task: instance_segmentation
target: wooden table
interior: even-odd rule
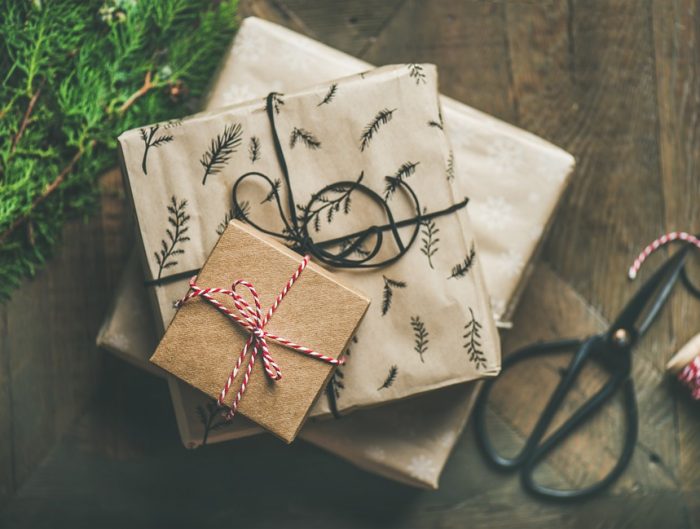
[[[534,500],[523,493],[516,478],[495,473],[483,463],[468,427],[449,462],[438,492],[417,491],[367,474],[301,441],[287,448],[271,438],[254,438],[195,451],[181,449],[165,383],[96,350],[94,339],[133,240],[119,175],[112,171],[102,178],[102,211],[87,223],[70,222],[54,258],[34,280],[25,282],[0,313],[0,526],[99,527],[224,527],[690,527],[700,525],[700,412],[664,375],[664,364],[674,351],[699,330],[700,304],[680,289],[635,353],[635,375],[641,419],[639,442],[630,468],[609,492],[584,504],[556,505]],[[427,61],[439,65],[442,92],[542,136],[574,153],[579,167],[515,319],[516,328],[504,337],[505,351],[533,339],[589,332],[604,326],[632,293],[624,273],[642,244],[668,229],[700,230],[700,181],[695,164],[700,161],[700,14],[693,0],[512,0],[364,0],[360,1],[252,0],[242,4],[242,12],[271,19],[376,64]],[[573,440],[579,454],[557,453],[543,472],[572,485],[600,474],[614,459],[621,435],[621,409],[614,404]],[[558,380],[560,361],[530,367],[492,406],[492,422],[504,444],[522,438],[546,389]],[[601,381],[600,373],[590,372],[572,401],[580,400]],[[692,265],[700,278],[700,258]]]

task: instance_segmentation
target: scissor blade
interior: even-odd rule
[[[619,329],[624,329],[630,331],[634,337],[639,337],[645,333],[664,305],[678,279],[688,253],[690,246],[685,245],[663,264],[641,287],[623,309],[611,327],[609,333],[613,333]]]

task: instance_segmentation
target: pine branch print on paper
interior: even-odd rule
[[[147,175],[147,158],[150,147],[156,148],[164,144],[171,142],[174,138],[172,135],[166,134],[162,135],[157,138],[153,138],[160,127],[161,126],[157,124],[150,127],[148,132],[143,128],[139,131],[145,147],[142,162],[142,169],[145,175]]]
[[[417,85],[426,83],[426,76],[424,71],[422,65],[418,64],[408,64],[407,66],[409,70],[409,74],[411,78],[415,79]]]
[[[428,341],[429,334],[424,323],[419,316],[412,317],[411,318],[411,326],[413,330],[415,344],[414,349],[420,356],[421,362],[424,362],[424,353],[427,352],[429,340]]]
[[[434,219],[424,219],[421,224],[421,240],[422,244],[421,251],[427,258],[431,269],[435,269],[432,262],[432,257],[438,250],[437,244],[440,239],[436,236],[439,232]],[[427,212],[424,208],[424,214]]]
[[[469,252],[465,258],[463,262],[459,263],[452,268],[451,274],[447,279],[455,278],[459,278],[465,276],[473,266],[475,257],[476,255],[474,243],[472,242]]]
[[[184,253],[184,251],[180,246],[191,239],[186,234],[189,228],[187,226],[190,216],[186,213],[187,201],[183,200],[178,203],[175,196],[171,196],[171,203],[167,206],[169,227],[166,230],[166,238],[161,241],[161,250],[158,252],[154,252],[155,260],[159,267],[157,279],[161,278],[163,271],[178,264],[176,257]]]
[[[280,114],[280,107],[284,105],[283,94],[279,93],[273,93],[271,99],[272,108],[276,114]],[[266,98],[266,103],[265,110],[267,113],[268,109],[268,101]]]
[[[386,182],[385,189],[385,200],[388,200],[399,187],[402,182],[411,175],[415,173],[416,169],[420,162],[416,162],[414,163],[409,161],[402,164],[394,175],[385,177]]]
[[[202,181],[204,186],[209,175],[216,175],[222,170],[241,143],[242,139],[242,126],[238,124],[226,125],[223,132],[212,139],[208,151],[203,154],[200,163],[204,168],[204,173]]]
[[[251,136],[249,146],[249,158],[252,164],[259,160],[261,156],[260,152],[261,150],[261,146],[259,138],[256,136]]]
[[[453,151],[450,151],[447,162],[446,171],[446,179],[449,181],[453,181],[455,177],[454,164],[454,155]]]
[[[360,151],[364,151],[368,146],[381,127],[391,121],[394,113],[397,109],[386,109],[386,108],[379,111],[375,116],[372,121],[368,123],[363,132],[360,139],[361,143]]]
[[[440,107],[438,110],[438,120],[431,120],[428,122],[428,126],[440,129],[440,130],[444,130],[444,125],[442,113]]]
[[[338,87],[338,83],[333,83],[329,88],[328,92],[326,94],[323,99],[317,106],[319,107],[325,104],[327,104],[331,102],[334,98],[337,92]]]
[[[247,201],[243,201],[238,205],[226,212],[223,219],[217,227],[216,232],[218,235],[222,235],[231,220],[238,220],[245,221],[249,212],[250,208],[250,203]]]
[[[378,391],[391,387],[395,381],[397,377],[398,373],[398,366],[393,364],[390,368],[388,373],[382,385],[378,387]]]
[[[477,321],[471,308],[469,308],[470,315],[470,319],[465,326],[465,333],[463,337],[465,340],[464,347],[468,353],[470,362],[474,363],[478,371],[487,367],[487,359],[482,349],[481,334],[482,325]]]
[[[395,289],[402,289],[407,286],[405,281],[395,280],[389,278],[383,275],[384,285],[383,289],[382,302],[382,306],[381,310],[382,316],[386,315],[390,309],[393,297],[394,292],[392,291]]]
[[[272,185],[271,191],[267,194],[265,198],[259,204],[263,204],[265,203],[270,202],[278,196],[279,190],[281,186],[281,179],[275,179]]]
[[[302,221],[306,223],[312,223],[316,232],[320,231],[322,214],[323,212],[326,220],[329,224],[334,220],[335,214],[342,210],[346,214],[350,213],[352,193],[364,178],[364,172],[361,172],[358,178],[354,183],[338,186],[331,191],[326,191],[326,193],[333,193],[340,194],[335,198],[328,198],[325,194],[321,195],[313,195],[311,202],[321,202],[320,206],[310,211],[307,205],[297,205],[297,208],[302,215]]]
[[[197,416],[204,427],[204,431],[201,446],[206,446],[210,432],[215,431],[227,425],[227,421],[222,416],[222,411],[217,402],[213,399],[212,399],[206,403],[206,408],[200,404],[196,406],[196,410]],[[216,420],[218,417],[220,420]]]
[[[340,397],[340,394],[345,387],[344,382],[344,378],[343,365],[339,365],[334,371],[330,381],[330,389],[333,393],[336,400]],[[348,346],[345,351],[344,356],[346,358],[351,356],[351,346]],[[351,340],[351,344],[357,344],[358,340],[356,336],[353,336]]]
[[[294,148],[297,143],[300,142],[304,144],[308,148],[313,150],[317,149],[321,147],[321,142],[310,132],[304,129],[295,127],[292,131],[290,138],[290,148]]]

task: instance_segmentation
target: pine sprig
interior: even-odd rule
[[[223,132],[211,140],[209,149],[203,154],[200,163],[204,168],[204,173],[201,185],[205,185],[208,176],[218,174],[236,151],[242,140],[242,126],[238,123],[230,125],[226,125]]]
[[[367,148],[374,137],[378,132],[382,126],[390,122],[396,109],[386,109],[386,108],[379,111],[372,120],[368,124],[363,131],[360,138],[360,150],[363,151]]]
[[[321,230],[321,223],[322,213],[324,213],[326,220],[329,224],[334,220],[335,214],[342,210],[345,214],[349,214],[351,207],[352,193],[362,181],[364,177],[364,170],[355,182],[349,184],[337,185],[331,191],[327,191],[322,195],[314,195],[309,203],[320,202],[321,205],[312,210],[306,205],[297,205],[297,208],[301,214],[303,223],[312,223],[316,232]],[[332,193],[338,194],[335,198],[328,198],[325,194]]]
[[[402,164],[394,175],[385,177],[386,182],[385,187],[385,200],[388,200],[398,188],[404,180],[415,173],[416,169],[420,162],[416,162],[414,163],[409,161]]]
[[[401,289],[407,286],[405,281],[395,280],[389,278],[383,275],[384,284],[382,298],[382,306],[381,310],[382,316],[386,315],[390,309],[393,297],[393,290],[396,288]]]
[[[378,391],[391,387],[395,381],[397,377],[398,373],[398,366],[393,364],[390,368],[388,373],[382,385],[378,387]]]
[[[270,202],[277,197],[282,184],[281,179],[275,179],[273,183],[270,192],[266,196],[260,203],[261,204],[265,203]]]
[[[455,177],[454,162],[454,155],[453,151],[450,151],[447,162],[446,171],[446,179],[449,181],[453,181]]]
[[[424,353],[428,351],[429,334],[424,323],[419,316],[412,317],[411,318],[411,326],[413,330],[415,344],[414,349],[420,356],[421,362],[424,362]]]
[[[318,103],[318,107],[322,106],[322,105],[330,103],[334,98],[337,92],[338,87],[338,83],[332,83],[322,101]]]
[[[473,266],[476,254],[475,247],[473,242],[470,247],[469,251],[463,262],[456,264],[452,269],[451,274],[447,279],[455,278],[459,278],[465,276],[470,270]]]
[[[486,368],[487,364],[487,360],[482,348],[481,338],[481,330],[483,327],[476,319],[472,309],[469,307],[470,319],[465,326],[465,333],[462,337],[466,340],[463,347],[465,348],[469,356],[469,360],[476,365],[477,370]]]
[[[155,260],[159,268],[158,272],[157,279],[161,278],[163,271],[178,264],[176,256],[181,255],[185,252],[180,246],[191,239],[186,235],[189,229],[187,225],[190,217],[186,212],[187,201],[182,199],[179,203],[173,195],[170,203],[167,207],[168,215],[168,223],[170,227],[166,228],[166,238],[161,241],[161,248],[159,252],[154,252]]]
[[[54,0],[50,2],[0,0],[0,73],[0,220],[0,299],[6,299],[24,276],[35,274],[60,239],[64,222],[71,218],[84,217],[94,212],[99,200],[98,177],[115,164],[117,137],[122,131],[191,114],[207,87],[213,73],[237,26],[236,0],[224,0],[213,3],[208,0],[143,2],[108,0],[81,2]]]
[[[214,399],[212,399],[206,403],[206,408],[200,404],[197,405],[196,410],[197,416],[204,427],[204,431],[201,446],[206,446],[210,432],[217,430],[227,425],[228,423],[222,416],[222,409]]]
[[[244,221],[247,217],[250,210],[250,205],[249,201],[243,201],[238,205],[226,212],[223,219],[217,227],[216,232],[218,235],[222,235],[231,220],[239,220]]]
[[[436,225],[435,220],[431,218],[432,219],[424,219],[422,223],[421,232],[421,240],[422,244],[421,251],[427,258],[431,269],[435,269],[432,262],[432,257],[438,250],[437,244],[440,240],[437,236],[439,229]]]
[[[277,93],[273,93],[271,99],[272,108],[276,114],[280,114],[280,107],[284,105],[283,94]],[[266,98],[266,103],[265,110],[268,111],[268,101]]]
[[[340,397],[342,390],[345,389],[343,368],[344,364],[337,367],[334,371],[330,381],[330,389],[333,393],[336,400]],[[351,357],[352,351],[351,346],[348,346],[343,354],[345,358]],[[357,344],[358,340],[356,336],[351,337],[351,344]]]
[[[310,132],[304,129],[300,128],[294,127],[290,136],[290,148],[294,148],[299,140],[307,147],[314,150],[321,147],[321,142]]]
[[[174,138],[171,134],[164,134],[155,139],[154,137],[160,126],[157,124],[150,127],[148,132],[143,128],[140,129],[140,135],[144,144],[144,150],[142,162],[142,169],[145,175],[147,175],[147,157],[150,148],[156,148],[163,144],[171,142]]]
[[[251,163],[254,163],[260,159],[261,153],[260,154],[261,148],[261,144],[259,138],[256,136],[251,136],[249,146],[249,156]]]
[[[421,64],[412,64],[407,65],[409,72],[410,77],[415,79],[417,85],[426,83],[426,75]]]

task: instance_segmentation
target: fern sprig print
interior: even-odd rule
[[[453,181],[455,177],[454,162],[454,155],[453,151],[450,151],[447,162],[446,171],[446,177],[448,181]]]
[[[421,240],[422,244],[421,251],[427,258],[431,269],[435,269],[432,262],[432,257],[438,250],[437,245],[440,239],[436,236],[439,232],[434,219],[425,219],[422,221],[421,236]],[[424,215],[426,211],[424,208]]]
[[[338,87],[338,83],[334,83],[329,87],[328,91],[321,102],[316,105],[319,107],[326,104],[330,103],[334,98],[337,92]]]
[[[421,64],[408,64],[409,73],[410,77],[415,79],[417,85],[426,83],[426,75]]]
[[[464,260],[456,265],[452,269],[451,274],[447,279],[455,278],[459,278],[465,276],[473,266],[476,254],[474,243],[472,242],[468,253]]]
[[[427,352],[429,340],[428,341],[429,334],[424,323],[419,316],[412,317],[411,318],[411,326],[413,330],[415,344],[414,349],[420,356],[421,362],[424,362],[423,354]]]
[[[166,230],[166,238],[161,241],[161,250],[158,252],[154,252],[155,260],[159,268],[157,278],[160,279],[164,270],[176,266],[178,262],[176,256],[183,254],[184,250],[180,246],[191,239],[186,234],[189,228],[187,226],[190,217],[186,212],[187,201],[183,200],[178,203],[174,195],[172,196],[171,203],[167,206],[169,227]]]
[[[486,368],[487,364],[487,359],[482,349],[481,334],[482,324],[477,321],[471,307],[469,309],[470,315],[470,319],[465,326],[465,333],[463,337],[467,341],[463,344],[469,356],[469,360],[476,365],[477,370]]]
[[[325,193],[340,193],[336,198],[329,198],[324,195],[315,195],[310,202],[321,202],[320,206],[311,211],[307,206],[297,205],[298,210],[302,215],[303,223],[313,223],[315,231],[320,231],[321,227],[321,214],[324,213],[327,222],[330,223],[334,220],[335,214],[342,210],[346,214],[350,213],[352,193],[362,181],[364,177],[364,172],[361,172],[357,180],[351,184],[337,186],[331,191]]]
[[[205,185],[208,176],[218,174],[224,167],[241,143],[242,139],[242,127],[239,123],[225,126],[223,133],[219,134],[212,140],[209,148],[202,156],[200,163],[204,168],[204,173],[201,185]]]
[[[249,158],[252,164],[260,159],[261,153],[260,154],[261,148],[261,144],[259,138],[256,136],[251,136],[249,144]]]
[[[142,161],[142,169],[145,175],[147,175],[147,157],[150,148],[156,148],[166,143],[172,142],[174,138],[171,134],[167,134],[154,138],[155,135],[161,126],[157,124],[149,127],[148,133],[144,128],[140,129],[140,134],[141,138],[144,143],[144,151]]]
[[[385,200],[388,200],[399,187],[402,182],[411,175],[415,173],[416,169],[420,162],[416,162],[414,163],[409,161],[402,164],[394,175],[385,177],[386,182],[385,189]]]
[[[406,287],[407,285],[405,281],[391,279],[383,275],[384,285],[383,289],[382,302],[382,306],[381,310],[382,316],[386,315],[390,309],[394,293],[394,289],[401,289]]]
[[[222,235],[231,220],[245,220],[249,212],[250,208],[250,203],[247,201],[243,201],[238,205],[226,212],[223,219],[217,227],[216,231],[218,235]]]
[[[204,427],[204,431],[201,446],[206,446],[210,432],[217,430],[227,425],[227,421],[223,418],[221,409],[216,401],[212,399],[206,404],[206,408],[200,404],[196,408],[196,412],[200,421]]]
[[[361,143],[361,151],[364,151],[378,132],[382,126],[390,122],[396,109],[385,109],[380,110],[364,129],[360,139]]]
[[[393,364],[390,368],[388,373],[382,385],[378,387],[378,391],[391,387],[395,381],[397,377],[398,373],[398,366]]]
[[[304,144],[308,148],[314,150],[321,147],[321,142],[310,132],[304,129],[295,127],[292,131],[290,138],[290,148],[294,148],[299,141]]]

